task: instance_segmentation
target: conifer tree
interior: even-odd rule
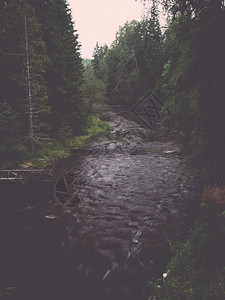
[[[101,54],[101,50],[98,44],[98,42],[97,42],[93,52],[92,66],[94,73],[97,78],[100,78],[100,66]]]
[[[35,16],[35,12],[28,0],[23,1],[7,0],[2,3],[0,10],[1,15],[0,19],[1,33],[0,37],[2,47],[1,52],[2,52],[0,64],[0,84],[1,96],[2,102],[5,98],[9,106],[15,111],[17,120],[14,121],[21,125],[18,130],[13,143],[17,140],[25,146],[26,144],[29,149],[33,148],[33,143],[39,139],[38,135],[41,130],[43,120],[45,115],[48,111],[47,98],[47,93],[43,78],[43,74],[46,67],[46,61],[45,46],[40,36],[39,28],[40,24]],[[29,67],[29,76],[28,71],[27,67]],[[31,144],[30,148],[27,143]],[[7,132],[6,137],[7,140]]]
[[[163,63],[163,50],[162,37],[157,14],[156,8],[153,10],[150,19],[147,17],[140,22],[134,21],[128,22],[122,27],[120,29],[116,36],[116,38],[111,47],[103,58],[100,58],[99,66],[103,75],[102,77],[107,87],[107,92],[111,103],[119,103],[125,105],[131,106],[148,91],[153,89],[161,74]]]
[[[142,48],[139,53],[139,58],[141,69],[142,89],[146,92],[154,88],[156,84],[159,79],[161,74],[164,61],[163,52],[163,39],[159,22],[159,14],[157,6],[154,4],[151,9],[150,15],[145,16],[141,23],[142,36],[143,36]]]
[[[79,133],[85,124],[85,106],[80,97],[80,89],[83,69],[79,49],[78,39],[72,20],[71,13],[65,0],[6,0],[0,2],[0,101],[6,101],[2,107],[4,116],[11,114],[16,125],[16,130],[7,132],[8,126],[5,126],[5,135],[2,144],[14,150],[16,157],[16,149],[20,148],[18,157],[24,158],[29,152],[33,152],[38,144],[46,134],[56,135],[60,133],[69,132]],[[0,151],[5,151],[6,147],[1,147]]]
[[[82,103],[79,90],[82,82],[82,73],[83,71],[82,62],[79,51],[78,35],[76,33],[72,20],[71,13],[65,0],[48,0],[44,1],[38,0],[32,0],[32,5],[35,9],[38,17],[42,25],[43,37],[47,47],[48,56],[50,60],[50,63],[45,76],[48,90],[49,99],[49,103],[51,107],[52,114],[51,119],[51,126],[53,133],[56,133],[60,130],[71,128],[74,132],[78,133],[84,125],[84,106]]]
[[[169,69],[165,80],[164,89],[167,100],[166,106],[170,108],[171,114],[166,120],[168,125],[173,129],[182,133],[182,137],[185,147],[186,162],[211,183],[220,183],[224,181],[225,176],[224,151],[224,131],[223,102],[225,76],[223,55],[225,42],[224,35],[221,31],[224,27],[225,13],[224,8],[221,4],[221,1],[199,1],[198,5],[191,2],[183,16],[177,17],[172,23],[169,36],[176,42],[175,48],[177,49],[172,57]],[[183,9],[181,2],[177,9]]]

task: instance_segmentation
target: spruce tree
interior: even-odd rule
[[[48,56],[50,61],[45,77],[47,85],[49,98],[49,103],[51,107],[51,126],[53,134],[70,128],[77,134],[83,127],[85,123],[85,115],[84,106],[81,100],[80,93],[80,88],[82,81],[82,76],[83,68],[79,50],[78,36],[74,28],[74,25],[72,21],[71,13],[65,0],[48,0],[44,1],[38,0],[31,0],[32,4],[40,21],[43,34],[43,38],[46,44]]]
[[[78,39],[67,2],[63,0],[6,0],[0,2],[0,102],[5,101],[3,115],[5,116],[11,113],[16,125],[16,130],[8,132],[6,127],[4,140],[1,140],[2,144],[15,149],[20,145],[24,151],[24,155],[18,155],[24,158],[28,152],[33,152],[41,141],[46,135],[52,135],[72,133],[79,133],[84,126],[86,117],[84,104],[81,100],[80,91],[83,69],[79,49]]]
[[[150,15],[145,16],[141,23],[141,28],[143,39],[143,45],[138,57],[141,65],[140,72],[141,70],[142,89],[146,92],[150,90],[153,90],[157,82],[160,78],[162,70],[164,60],[163,59],[163,39],[159,22],[159,14],[157,6],[153,5],[150,12]]]
[[[28,0],[23,1],[7,0],[1,3],[0,10],[0,19],[1,35],[0,33],[1,44],[0,79],[1,101],[6,100],[8,104],[16,114],[16,118],[15,122],[20,125],[12,142],[16,150],[16,141],[21,144],[32,150],[34,142],[38,141],[40,137],[39,135],[46,114],[49,111],[47,103],[47,93],[43,78],[43,74],[45,70],[47,60],[45,50],[45,46],[39,32],[40,24],[35,16],[35,12]]]
[[[110,99],[111,103],[119,103],[130,107],[135,103],[148,91],[153,89],[160,78],[163,64],[163,46],[161,33],[156,9],[152,11],[151,18],[146,18],[139,22],[136,21],[128,22],[122,27],[120,29],[116,36],[116,38],[111,47],[103,58],[100,58],[100,62],[98,64],[103,75],[102,77],[107,87],[108,98]]]

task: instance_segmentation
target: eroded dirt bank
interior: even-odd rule
[[[0,281],[1,293],[5,293],[7,287],[14,286],[11,295],[4,295],[3,297],[18,299],[78,299],[122,299],[147,299],[151,293],[146,282],[153,276],[160,276],[165,270],[165,263],[169,257],[168,242],[181,239],[190,228],[193,220],[192,216],[197,197],[192,184],[185,181],[175,170],[179,160],[180,145],[171,141],[150,141],[149,131],[112,110],[104,115],[111,124],[113,129],[109,136],[102,139],[84,151],[75,151],[73,156],[58,165],[52,178],[30,179],[25,185],[18,183],[1,183],[0,215],[1,213]],[[58,196],[58,203],[54,196],[54,186],[60,192],[67,192],[72,196],[69,202]],[[56,185],[64,177],[67,187]]]

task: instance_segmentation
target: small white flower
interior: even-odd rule
[[[168,273],[163,273],[163,279],[165,279],[167,277]]]

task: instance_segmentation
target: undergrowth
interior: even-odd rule
[[[174,256],[169,263],[167,267],[167,271],[161,279],[149,281],[149,285],[154,289],[157,299],[164,300],[225,300],[225,210],[213,207],[208,207],[202,212],[194,230],[185,243],[179,243],[171,246],[171,251],[174,251]]]
[[[55,162],[60,159],[69,157],[71,154],[71,149],[78,148],[82,148],[86,146],[91,141],[96,140],[100,137],[106,134],[110,131],[110,127],[108,123],[104,121],[102,121],[98,118],[91,116],[93,117],[89,117],[88,124],[85,135],[72,137],[70,136],[65,138],[65,135],[53,141],[50,141],[41,146],[36,152],[34,157],[30,161],[23,164],[24,167],[43,168],[53,164]]]

